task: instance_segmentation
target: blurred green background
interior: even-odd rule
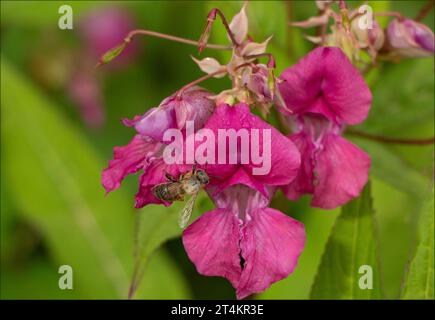
[[[133,56],[111,66],[105,66],[94,73],[92,66],[97,62],[80,33],[80,20],[104,8],[114,7],[130,15],[134,26],[197,40],[203,30],[208,10],[215,6],[220,7],[229,18],[241,8],[241,2],[180,1],[111,2],[1,1],[1,298],[93,299],[102,298],[125,299],[133,270],[133,245],[136,240],[140,253],[140,264],[146,272],[135,298],[234,299],[233,289],[225,279],[200,276],[185,254],[176,222],[179,205],[169,208],[150,206],[140,210],[133,209],[138,176],[129,176],[120,189],[105,197],[99,175],[112,157],[112,147],[127,144],[135,132],[119,123],[121,118],[142,114],[184,85],[203,75],[188,55],[198,55],[195,47],[152,38],[136,38]],[[419,243],[420,216],[433,182],[434,147],[387,145],[348,137],[372,155],[371,188],[380,273],[383,298],[399,298],[408,265]],[[358,128],[371,133],[395,137],[418,138],[434,136],[434,72],[433,57],[383,64],[367,76],[375,98],[369,119]],[[285,201],[279,193],[273,201],[274,206],[304,223],[307,233],[307,243],[295,272],[253,299],[308,299],[329,235],[340,210],[327,211],[310,208],[307,197],[296,203]],[[278,74],[313,48],[303,37],[303,31],[288,26],[287,21],[305,19],[317,13],[314,1],[265,2],[256,1],[249,4],[250,34],[259,42],[274,33],[270,48],[278,63]],[[86,120],[86,97],[80,100],[71,88],[71,81],[83,68],[89,77],[90,95],[100,101],[100,116],[95,124]],[[414,18],[425,1],[370,1],[375,10],[397,11]],[[74,290],[58,289],[58,267],[65,264],[74,267]],[[73,7],[74,30],[58,29],[58,9],[63,3]],[[203,86],[215,92],[229,87],[229,81],[212,79]],[[212,42],[225,43],[223,27],[217,22],[212,33]],[[208,200],[201,198],[196,209],[196,216],[212,206]],[[206,50],[204,54],[226,60],[228,53]],[[433,30],[433,11],[423,20]],[[135,221],[138,221],[139,237],[134,241]],[[433,244],[433,221],[429,236]],[[352,7],[359,2],[349,2]]]

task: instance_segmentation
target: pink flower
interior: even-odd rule
[[[195,265],[199,273],[208,276],[221,276],[227,278],[237,291],[237,297],[241,299],[255,292],[263,291],[273,283],[286,277],[294,270],[298,258],[304,247],[305,234],[303,225],[277,210],[268,207],[275,186],[289,183],[296,177],[300,163],[299,153],[293,143],[275,129],[252,114],[246,104],[241,103],[232,107],[225,104],[219,105],[204,127],[218,135],[218,130],[227,129],[239,130],[244,129],[271,130],[271,169],[266,175],[253,175],[254,164],[250,163],[241,164],[240,158],[236,164],[207,164],[207,172],[212,179],[207,190],[218,208],[205,213],[187,228],[183,234],[183,242],[189,257]],[[266,152],[260,147],[260,153]],[[265,139],[263,134],[259,140]]]
[[[302,161],[301,168],[296,179],[282,189],[288,198],[294,200],[305,194],[313,194],[312,205],[318,207],[329,209],[339,206],[358,196],[367,181],[370,164],[370,157],[364,152],[340,136],[345,124],[356,124],[362,122],[367,116],[371,103],[371,94],[369,89],[361,76],[341,50],[334,47],[319,47],[311,52],[297,64],[285,70],[281,76],[283,82],[279,85],[279,89],[288,109],[292,110],[293,114],[280,110],[288,116],[289,123],[293,126],[294,132],[290,137],[301,153]]]
[[[273,283],[287,277],[294,269],[305,244],[305,232],[303,224],[289,217],[277,210],[268,207],[269,200],[260,193],[242,184],[236,184],[214,197],[217,208],[204,214],[187,228],[183,234],[183,244],[190,259],[195,265],[198,272],[206,276],[219,276],[227,278],[236,290],[238,300],[242,299],[251,294],[265,290]]]
[[[161,141],[164,131],[170,128],[184,129],[187,120],[193,120],[198,129],[205,123],[210,116],[214,107],[214,103],[206,98],[211,93],[198,87],[194,87],[184,92],[179,100],[174,95],[164,100],[158,108],[153,108],[143,116],[137,116],[132,120],[123,120],[124,124],[135,127],[138,132],[127,146],[114,148],[114,159],[109,162],[109,166],[102,172],[102,183],[107,192],[117,189],[124,178],[129,174],[143,171],[139,181],[139,190],[136,196],[135,208],[139,208],[151,203],[169,205],[170,203],[161,201],[154,196],[151,190],[155,185],[166,182],[165,172],[177,177],[185,167],[174,165],[167,165],[163,160],[162,153],[165,146]]]
[[[392,53],[396,54],[403,57],[420,57],[433,56],[434,52],[434,34],[430,28],[425,25],[410,19],[406,19],[400,20],[396,19],[391,21],[387,29],[387,38],[389,45],[392,49]]]
[[[152,108],[142,116],[135,117],[133,120],[123,120],[124,124],[128,126],[134,126],[138,133],[152,138],[157,141],[162,141],[165,130],[174,128],[181,129],[185,127],[186,121],[194,121],[195,126],[195,130],[201,129],[214,110],[214,102],[207,97],[213,95],[208,91],[199,87],[192,87],[183,92],[179,97],[175,94],[165,99],[158,107]]]

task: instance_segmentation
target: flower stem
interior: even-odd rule
[[[415,21],[419,22],[424,19],[433,7],[435,4],[435,0],[430,0],[423,6],[418,14],[415,19]]]
[[[383,16],[394,17],[400,20],[403,20],[404,18],[401,13],[397,12],[378,12],[374,13],[374,16]]]
[[[223,13],[217,8],[213,8],[209,13],[207,17],[207,23],[198,43],[199,47],[199,52],[201,52],[206,46],[207,48],[207,43],[210,33],[212,24],[216,19],[217,16],[219,16],[222,22],[233,45],[233,47],[239,47],[240,44],[236,41],[235,37],[229,26],[228,22],[225,17]]]
[[[198,46],[198,41],[193,40],[179,37],[165,34],[153,31],[142,29],[137,29],[130,32],[129,32],[127,36],[124,40],[124,42],[129,43],[134,36],[137,35],[143,35],[155,37],[164,39],[172,41],[186,44],[191,45]],[[223,50],[232,50],[232,47],[230,46],[214,44],[206,44],[205,47],[210,49]]]
[[[176,95],[178,99],[181,99],[181,96],[183,92],[196,85],[202,82],[215,76],[220,74],[227,73],[227,71],[226,67],[221,68],[221,69],[209,74],[203,76],[189,83],[178,90]]]
[[[434,144],[435,142],[435,137],[428,138],[422,139],[412,139],[402,138],[384,137],[386,136],[372,134],[357,130],[349,129],[348,129],[344,132],[347,134],[363,138],[384,143],[396,144],[413,145],[427,145]]]

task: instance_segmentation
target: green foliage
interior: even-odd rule
[[[135,258],[134,273],[131,285],[132,295],[140,283],[147,266],[152,253],[161,245],[168,240],[180,236],[182,231],[178,225],[178,217],[185,203],[177,203],[168,208],[163,206],[153,205],[148,208],[137,213],[137,217],[135,235],[136,233],[135,246]],[[191,221],[195,220],[199,214],[211,209],[211,202],[208,197],[201,193],[196,200],[196,206],[192,214]]]
[[[419,242],[415,254],[410,263],[409,268],[405,282],[402,297],[404,299],[434,299],[434,217],[434,193],[433,189],[429,199],[425,204],[421,213],[420,222]]]
[[[58,263],[71,265],[76,272],[75,276],[77,283],[75,290],[84,298],[126,298],[132,268],[133,214],[130,203],[120,191],[106,198],[100,183],[100,173],[103,165],[82,134],[58,111],[56,106],[48,101],[29,83],[21,76],[2,58],[1,100],[4,124],[2,128],[2,161],[8,169],[5,173],[6,184],[10,189],[15,201],[25,218],[35,225],[45,237],[51,253]],[[185,297],[182,281],[178,279],[169,286],[160,287],[161,296],[175,296],[169,292],[179,283],[181,288],[176,291],[178,297]],[[169,259],[157,258],[161,262],[156,269],[164,268],[172,270],[166,277],[178,278],[176,268],[164,267]],[[148,280],[152,283],[147,286],[154,289],[158,286],[155,275],[151,274]]]
[[[375,231],[375,224],[374,213],[370,189],[370,184],[368,184],[363,191],[360,197],[343,206],[342,211],[335,224],[326,246],[311,293],[311,298],[316,299],[377,299],[381,297],[381,275],[377,258],[377,241]],[[360,267],[364,265],[369,266],[373,269],[373,289],[362,289],[359,284],[362,274],[359,273]]]
[[[427,189],[429,185],[429,180],[408,164],[398,155],[381,143],[360,139],[353,139],[355,143],[366,151],[371,157],[372,164],[371,169],[371,174],[385,181],[393,186],[397,189],[408,193],[416,197],[423,197],[422,191]]]
[[[310,294],[310,290],[316,275],[317,269],[320,262],[325,245],[327,241],[335,220],[339,213],[339,209],[331,210],[327,211],[315,208],[309,208],[306,204],[298,208],[294,208],[291,210],[283,210],[290,213],[295,219],[303,221],[306,231],[306,240],[304,250],[299,258],[297,267],[292,274],[285,279],[274,284],[266,291],[258,295],[258,299],[308,299]]]

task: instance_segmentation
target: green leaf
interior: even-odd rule
[[[176,202],[172,206],[168,207],[154,205],[150,206],[150,210],[142,210],[137,213],[135,248],[135,259],[134,274],[130,289],[130,294],[133,295],[135,290],[140,284],[152,253],[162,244],[168,240],[180,236],[182,231],[178,224],[178,217],[185,203]],[[202,213],[212,208],[212,203],[205,194],[201,193],[198,196],[194,210],[190,221],[194,220]]]
[[[434,192],[432,189],[431,198],[424,204],[420,219],[420,240],[413,258],[409,266],[408,274],[407,275],[402,296],[403,299],[434,299]]]
[[[434,107],[434,97],[433,93],[434,81],[434,76],[427,70],[433,70],[434,66],[434,59],[410,59],[401,61],[401,63],[396,65],[386,64],[379,70],[379,75],[372,88],[373,98],[372,108],[366,121],[362,124],[358,126],[368,132],[403,137],[412,138],[413,129],[420,127],[424,123],[431,123],[433,129]]]
[[[44,235],[48,248],[58,265],[67,264],[72,266],[74,273],[75,289],[82,298],[126,298],[133,268],[133,235],[134,215],[131,200],[120,189],[106,198],[100,182],[100,174],[104,165],[86,139],[59,111],[59,107],[51,103],[9,65],[3,56],[1,62],[2,150],[2,165],[5,169],[5,183],[22,215]],[[161,295],[173,296],[174,292],[183,296],[186,290],[177,286],[180,281],[175,281],[170,286],[160,288]],[[168,259],[160,259],[157,265],[162,269],[169,269],[164,265]],[[153,214],[153,209],[145,209],[146,213]],[[157,278],[153,276],[148,281],[154,282]],[[171,268],[173,274],[178,272],[176,268]],[[151,251],[156,249],[158,245],[154,244]],[[168,279],[172,279],[172,274],[167,274]],[[152,296],[152,292],[147,292],[148,296]]]
[[[410,194],[418,198],[422,198],[422,194],[421,190],[426,190],[429,184],[429,180],[427,179],[412,167],[407,164],[400,156],[396,154],[386,146],[380,143],[349,136],[355,143],[366,151],[370,155],[372,163],[371,168],[371,174],[388,183],[397,189]]]
[[[340,215],[337,219],[325,249],[311,293],[311,298],[316,299],[376,299],[381,297],[380,278],[381,277],[376,254],[377,246],[374,228],[374,214],[372,203],[370,188],[370,184],[368,184],[363,191],[359,198],[352,201],[343,207]],[[372,289],[362,289],[359,282],[364,282],[365,272],[361,274],[363,266],[370,266],[373,278]]]

